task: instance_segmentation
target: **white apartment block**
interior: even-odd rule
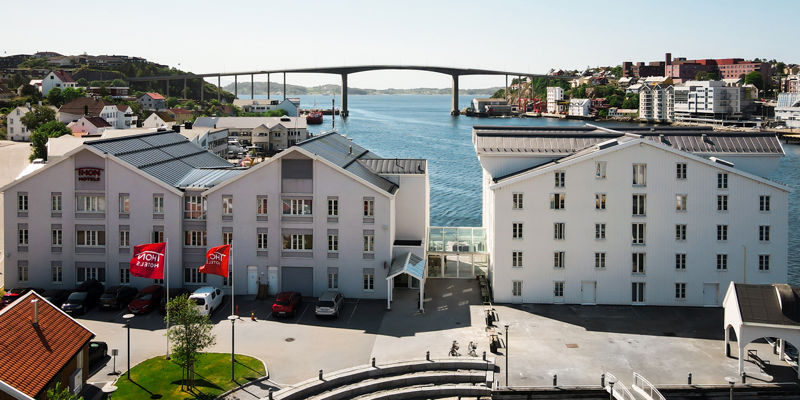
[[[639,119],[644,121],[653,122],[672,122],[674,119],[674,87],[670,85],[665,87],[658,85],[653,86],[643,86],[639,93]]]
[[[137,125],[138,118],[127,105],[117,105],[111,104],[103,107],[99,116],[109,123],[113,129],[124,129],[135,128]]]
[[[756,98],[752,87],[732,87],[726,86],[724,81],[688,81],[680,85],[674,87],[674,120],[678,121],[699,122],[712,122],[721,120],[741,117]]]
[[[426,160],[383,159],[334,132],[300,144],[250,169],[233,168],[230,164],[174,132],[155,132],[86,142],[0,189],[3,194],[5,269],[3,275],[5,287],[71,288],[90,277],[110,285],[126,283],[142,288],[154,281],[130,276],[128,267],[133,245],[168,240],[169,287],[216,285],[230,293],[230,279],[198,273],[208,247],[232,242],[233,246],[232,264],[237,294],[257,294],[258,284],[269,284],[269,291],[295,290],[312,297],[329,288],[340,290],[346,297],[391,298],[392,281],[388,278],[398,260],[413,254],[423,260],[428,220],[428,180]]]
[[[586,117],[590,116],[591,112],[591,99],[570,99],[568,109],[568,115],[578,117]]]
[[[236,139],[244,146],[256,146],[265,151],[278,151],[286,149],[309,138],[310,134],[307,130],[307,123],[305,117],[294,117],[285,116],[281,117],[201,117],[194,120],[193,127],[209,127],[219,129],[228,129],[230,137]]]
[[[796,92],[792,93],[780,93],[778,96],[778,100],[775,109],[775,119],[778,121],[783,121],[787,127],[794,128],[800,128],[800,93]]]
[[[784,153],[776,136],[758,135],[745,147],[743,134],[714,134],[709,131],[667,129],[655,132],[629,127],[619,131],[577,129],[573,132],[536,127],[514,132],[475,127],[473,141],[483,169],[483,210],[490,264],[489,273],[497,303],[641,304],[683,306],[719,306],[729,282],[766,283],[787,281],[788,188],[757,176],[746,162],[741,169],[731,159],[763,158],[769,166]],[[708,158],[712,154],[727,158]]]
[[[564,90],[560,87],[547,87],[547,112],[551,114],[559,113],[564,113],[565,109],[565,106],[558,103],[564,99]]]
[[[6,118],[7,139],[14,141],[30,141],[30,135],[31,133],[25,125],[21,121],[22,117],[32,109],[28,103],[26,106],[18,106],[9,112]]]

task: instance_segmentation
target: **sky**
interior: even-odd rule
[[[5,18],[0,26],[0,55],[53,51],[63,54],[122,54],[136,56],[196,73],[225,72],[310,67],[375,64],[407,64],[492,69],[544,74],[551,69],[583,69],[589,66],[619,65],[623,61],[660,61],[668,51],[675,57],[700,58],[772,58],[790,63],[800,63],[795,27],[780,16],[800,14],[800,1],[695,1],[656,1],[626,2],[568,1],[438,1],[434,0],[372,1],[214,1],[208,0],[111,2],[78,0],[70,4],[68,14],[41,11],[64,9],[63,1],[22,1],[4,9]],[[429,72],[401,71],[362,72],[349,76],[349,87],[384,89],[389,88],[450,87],[451,77]],[[338,76],[315,74],[288,74],[287,83],[308,86],[341,82]],[[473,76],[460,78],[460,88],[481,88],[504,85],[504,77]],[[32,24],[31,16],[39,15],[40,23]],[[256,76],[257,81],[267,80],[265,76]]]

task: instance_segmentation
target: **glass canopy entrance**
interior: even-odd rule
[[[489,256],[486,247],[486,233],[483,227],[429,227],[428,238],[429,245],[428,250],[427,278],[458,278],[473,279],[478,275],[488,275]]]

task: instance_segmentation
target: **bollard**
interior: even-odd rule
[[[745,384],[746,382],[746,373],[744,372],[742,372],[741,376],[742,384]]]
[[[553,387],[557,387],[558,386],[557,383],[557,374],[554,374],[553,379]]]
[[[483,351],[482,355],[483,361],[487,361],[486,352],[487,351]]]
[[[692,383],[692,373],[690,373],[692,372],[688,373],[688,385],[691,385]]]
[[[604,388],[605,386],[605,373],[601,374],[601,387]]]
[[[430,351],[426,351],[426,361],[430,361]]]
[[[375,367],[376,365],[376,360],[374,356],[371,361],[372,367]]]
[[[323,380],[323,371],[321,368],[319,371],[319,380]]]
[[[268,393],[268,398],[269,400],[273,400],[273,393],[271,389],[270,389]]]

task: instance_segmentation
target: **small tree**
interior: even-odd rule
[[[54,138],[70,134],[72,132],[63,123],[53,120],[42,125],[31,134],[31,142],[32,152],[29,158],[31,161],[39,158],[46,160],[47,158],[47,150],[46,146],[49,138]]]
[[[166,104],[168,108],[173,108],[178,105],[179,101],[177,97],[171,96],[167,98],[166,103]]]
[[[125,87],[127,86],[126,82],[123,79],[117,78],[113,80],[111,86],[114,87]]]
[[[61,92],[61,96],[63,104],[66,104],[77,98],[86,96],[86,94],[83,88],[77,88],[67,87]]]
[[[32,107],[31,111],[30,111],[20,118],[20,122],[24,124],[28,130],[32,132],[38,129],[42,125],[48,122],[55,120],[55,112],[52,108],[37,105]]]
[[[746,75],[744,82],[746,84],[752,84],[760,90],[764,89],[764,81],[763,77],[760,72],[756,71],[752,71]]]
[[[505,98],[505,90],[503,89],[499,89],[490,97],[495,98]]]
[[[89,83],[86,78],[79,78],[77,81],[77,85],[81,87],[87,87]]]
[[[171,326],[167,334],[171,342],[173,359],[182,366],[183,372],[182,387],[189,389],[194,388],[194,367],[199,352],[215,344],[215,337],[211,332],[213,327],[208,316],[200,314],[195,303],[186,294],[169,301],[167,307],[169,313]]]
[[[56,107],[60,107],[63,103],[62,92],[60,88],[52,88],[48,93],[47,95],[47,99],[50,105],[52,105]]]
[[[74,394],[70,393],[69,387],[61,387],[61,382],[57,382],[55,386],[46,392],[47,400],[83,400],[83,398]]]

